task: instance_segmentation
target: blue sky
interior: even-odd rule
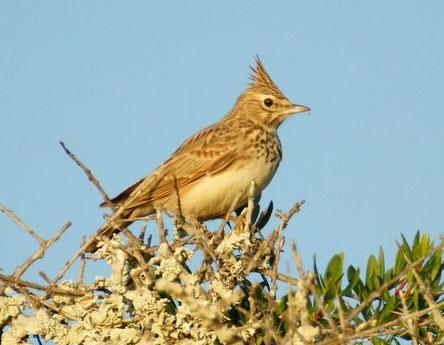
[[[61,2],[1,1],[0,9],[0,201],[47,238],[68,220],[73,222],[72,229],[48,253],[45,261],[36,266],[52,276],[79,245],[82,235],[92,233],[101,223],[100,195],[61,150],[57,142],[62,139],[92,170],[110,194],[114,195],[156,167],[188,136],[223,117],[248,81],[249,67],[257,53],[274,80],[291,100],[312,107],[311,116],[296,116],[279,128],[285,158],[271,184],[263,195],[263,206],[272,199],[277,207],[285,210],[302,198],[306,200],[303,211],[295,217],[286,232],[287,238],[296,240],[307,267],[311,267],[312,254],[317,254],[322,267],[334,253],[345,251],[347,262],[360,265],[381,246],[387,251],[389,261],[400,232],[411,238],[417,229],[430,233],[435,240],[444,228],[442,201],[444,193],[443,96],[444,59],[442,14],[444,3],[440,1],[307,1],[203,2],[91,1]],[[0,266],[8,273],[34,250],[36,243],[1,214]],[[35,270],[26,275],[35,278]]]

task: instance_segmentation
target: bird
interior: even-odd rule
[[[150,173],[123,191],[110,201],[102,203],[102,207],[113,207],[113,213],[102,227],[100,235],[109,237],[123,227],[130,225],[134,220],[154,214],[160,209],[172,215],[179,215],[202,222],[210,219],[223,218],[230,212],[246,206],[254,182],[253,197],[257,198],[272,179],[282,159],[282,147],[277,131],[280,125],[291,115],[310,111],[309,107],[291,102],[275,84],[265,69],[259,57],[255,56],[255,67],[251,67],[250,81],[245,89],[236,100],[233,107],[223,118],[186,139],[168,159]]]

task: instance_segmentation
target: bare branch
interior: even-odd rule
[[[92,173],[90,169],[75,156],[66,146],[64,142],[60,141],[60,144],[67,155],[83,170],[87,177],[89,181],[91,181],[98,190],[102,196],[106,204],[114,210],[115,210],[116,206],[113,203],[104,189],[99,182]]]
[[[270,244],[274,242],[277,238],[278,234],[287,226],[289,221],[293,215],[300,211],[301,206],[306,202],[303,199],[301,202],[295,203],[289,211],[285,213],[278,211],[277,216],[282,220],[278,226],[268,238],[262,242],[259,248],[244,271],[245,275],[249,274],[257,265],[258,262],[265,252],[267,250],[270,248]]]
[[[21,277],[26,270],[36,261],[44,257],[46,250],[62,236],[67,229],[71,226],[72,222],[68,222],[61,227],[58,231],[51,239],[43,241],[40,246],[29,259],[24,262],[21,266],[17,268],[13,275],[13,276],[17,278]]]
[[[60,288],[53,286],[54,287],[49,287],[39,284],[10,276],[6,275],[0,273],[0,281],[4,282],[7,285],[15,289],[15,287],[21,287],[34,289],[42,291],[46,291],[47,290],[51,293],[55,293],[61,295],[66,295],[81,296],[85,295],[87,290],[83,291],[76,289],[71,289],[67,287]]]
[[[273,272],[272,277],[272,283],[270,293],[271,297],[275,298],[276,296],[277,284],[277,272],[278,266],[280,259],[280,254],[285,243],[285,239],[282,235],[282,229],[283,228],[279,227],[279,231],[277,235],[277,240],[275,241],[274,250],[275,258],[274,256],[272,271]]]
[[[291,243],[291,247],[293,259],[296,265],[300,278],[303,278],[305,275],[302,259],[297,249],[296,242],[293,240]]]
[[[419,288],[423,295],[427,303],[432,309],[432,314],[435,321],[439,328],[444,331],[444,318],[439,311],[435,308],[434,308],[436,304],[433,300],[433,298],[429,290],[424,282],[416,270],[415,266],[412,266],[410,272],[412,272],[419,286]],[[408,265],[412,265],[411,261],[405,253],[403,253],[404,255],[405,260],[410,264]]]
[[[162,243],[166,242],[166,232],[163,221],[162,216],[162,214],[160,210],[156,210],[156,219],[158,231],[159,239],[160,243]]]
[[[83,285],[85,266],[86,266],[86,262],[85,253],[82,253],[80,257],[79,267],[77,277],[77,284],[81,285],[82,283]],[[83,236],[82,239],[82,246],[86,241],[86,236]]]
[[[39,236],[33,229],[24,223],[10,210],[0,203],[0,211],[4,213],[7,216],[15,223],[24,230],[32,236],[33,236],[36,241],[41,245],[43,244],[44,240],[44,239]]]

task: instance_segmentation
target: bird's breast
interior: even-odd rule
[[[273,176],[279,163],[277,159],[272,161],[261,155],[253,157],[247,161],[240,161],[231,165],[223,171],[214,175],[208,175],[200,179],[181,192],[181,212],[187,217],[193,217],[199,220],[205,220],[224,216],[229,211],[245,205],[248,200],[249,190],[253,180],[255,196],[259,195],[262,191],[269,183]],[[170,207],[165,205],[167,209],[175,207],[171,203]]]

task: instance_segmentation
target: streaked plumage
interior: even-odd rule
[[[103,227],[102,235],[111,235],[118,227],[130,225],[132,219],[149,215],[155,213],[158,207],[172,214],[180,213],[186,217],[191,217],[201,221],[225,216],[235,200],[240,195],[236,209],[246,204],[251,181],[255,182],[257,196],[269,184],[282,158],[281,144],[277,134],[277,127],[291,114],[308,111],[307,107],[293,104],[288,100],[270,78],[257,57],[255,68],[252,68],[251,82],[243,93],[238,98],[232,110],[218,122],[200,131],[189,138],[161,165],[152,172],[125,190],[111,201],[119,207]]]

